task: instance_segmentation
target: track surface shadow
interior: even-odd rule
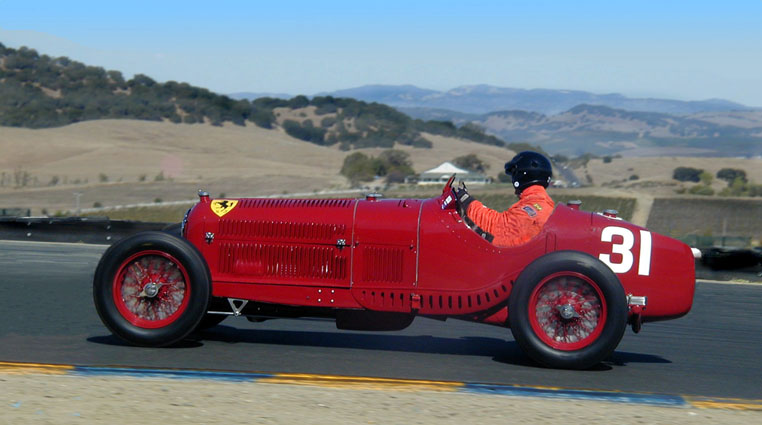
[[[219,325],[207,330],[194,333],[184,340],[166,349],[197,348],[204,346],[204,342],[213,342],[227,344],[279,345],[297,347],[313,347],[414,353],[488,357],[498,363],[529,367],[545,368],[526,356],[515,341],[508,341],[497,338],[483,337],[463,337],[453,338],[425,335],[398,335],[338,332],[243,329]],[[612,356],[589,370],[596,371],[606,371],[618,366],[625,366],[630,363],[672,363],[668,360],[655,355],[625,352],[615,352]],[[92,343],[119,346],[128,346],[114,335],[89,337],[87,341]]]

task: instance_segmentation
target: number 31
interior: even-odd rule
[[[634,257],[632,251],[635,241],[633,232],[626,228],[615,226],[611,226],[603,229],[601,236],[601,242],[612,242],[611,253],[601,253],[598,258],[613,270],[612,271],[619,274],[629,272],[633,266],[634,262]],[[646,276],[650,275],[652,240],[650,232],[644,230],[640,230],[640,252],[638,262],[638,275]],[[620,263],[614,263],[611,260],[611,254],[621,254],[622,258]],[[619,236],[623,239],[621,243],[613,243],[613,236]]]

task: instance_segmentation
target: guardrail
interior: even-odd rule
[[[163,229],[169,223],[152,223],[118,220],[111,220],[105,217],[22,217],[8,218],[0,217],[0,240],[22,240],[52,242],[77,242],[97,244],[111,244],[130,235],[142,231]]]

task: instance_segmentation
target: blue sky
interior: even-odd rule
[[[467,84],[489,84],[505,87],[570,89],[689,100],[721,98],[762,107],[762,1],[491,1],[221,1],[132,1],[128,2],[0,0],[0,42],[10,47],[27,46],[53,56],[66,56],[89,64],[122,71],[128,77],[141,72],[161,81],[184,81],[223,93],[244,91],[310,94],[368,84],[412,84],[426,88],[444,90]]]

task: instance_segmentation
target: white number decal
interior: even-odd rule
[[[650,232],[644,230],[640,230],[640,243],[641,241],[639,261],[638,274],[643,276],[647,276],[650,274],[651,256],[652,244],[652,240]]]
[[[620,274],[629,272],[632,268],[634,263],[634,257],[632,252],[635,242],[634,234],[628,229],[621,227],[611,226],[603,229],[601,236],[601,242],[612,242],[611,253],[601,253],[598,258],[613,270],[613,272]],[[640,254],[638,260],[638,274],[644,276],[648,276],[650,272],[652,241],[650,232],[641,229],[640,234]],[[617,263],[612,262],[610,254],[618,254],[622,256],[621,262]],[[619,236],[623,239],[621,243],[613,243],[614,236]]]

